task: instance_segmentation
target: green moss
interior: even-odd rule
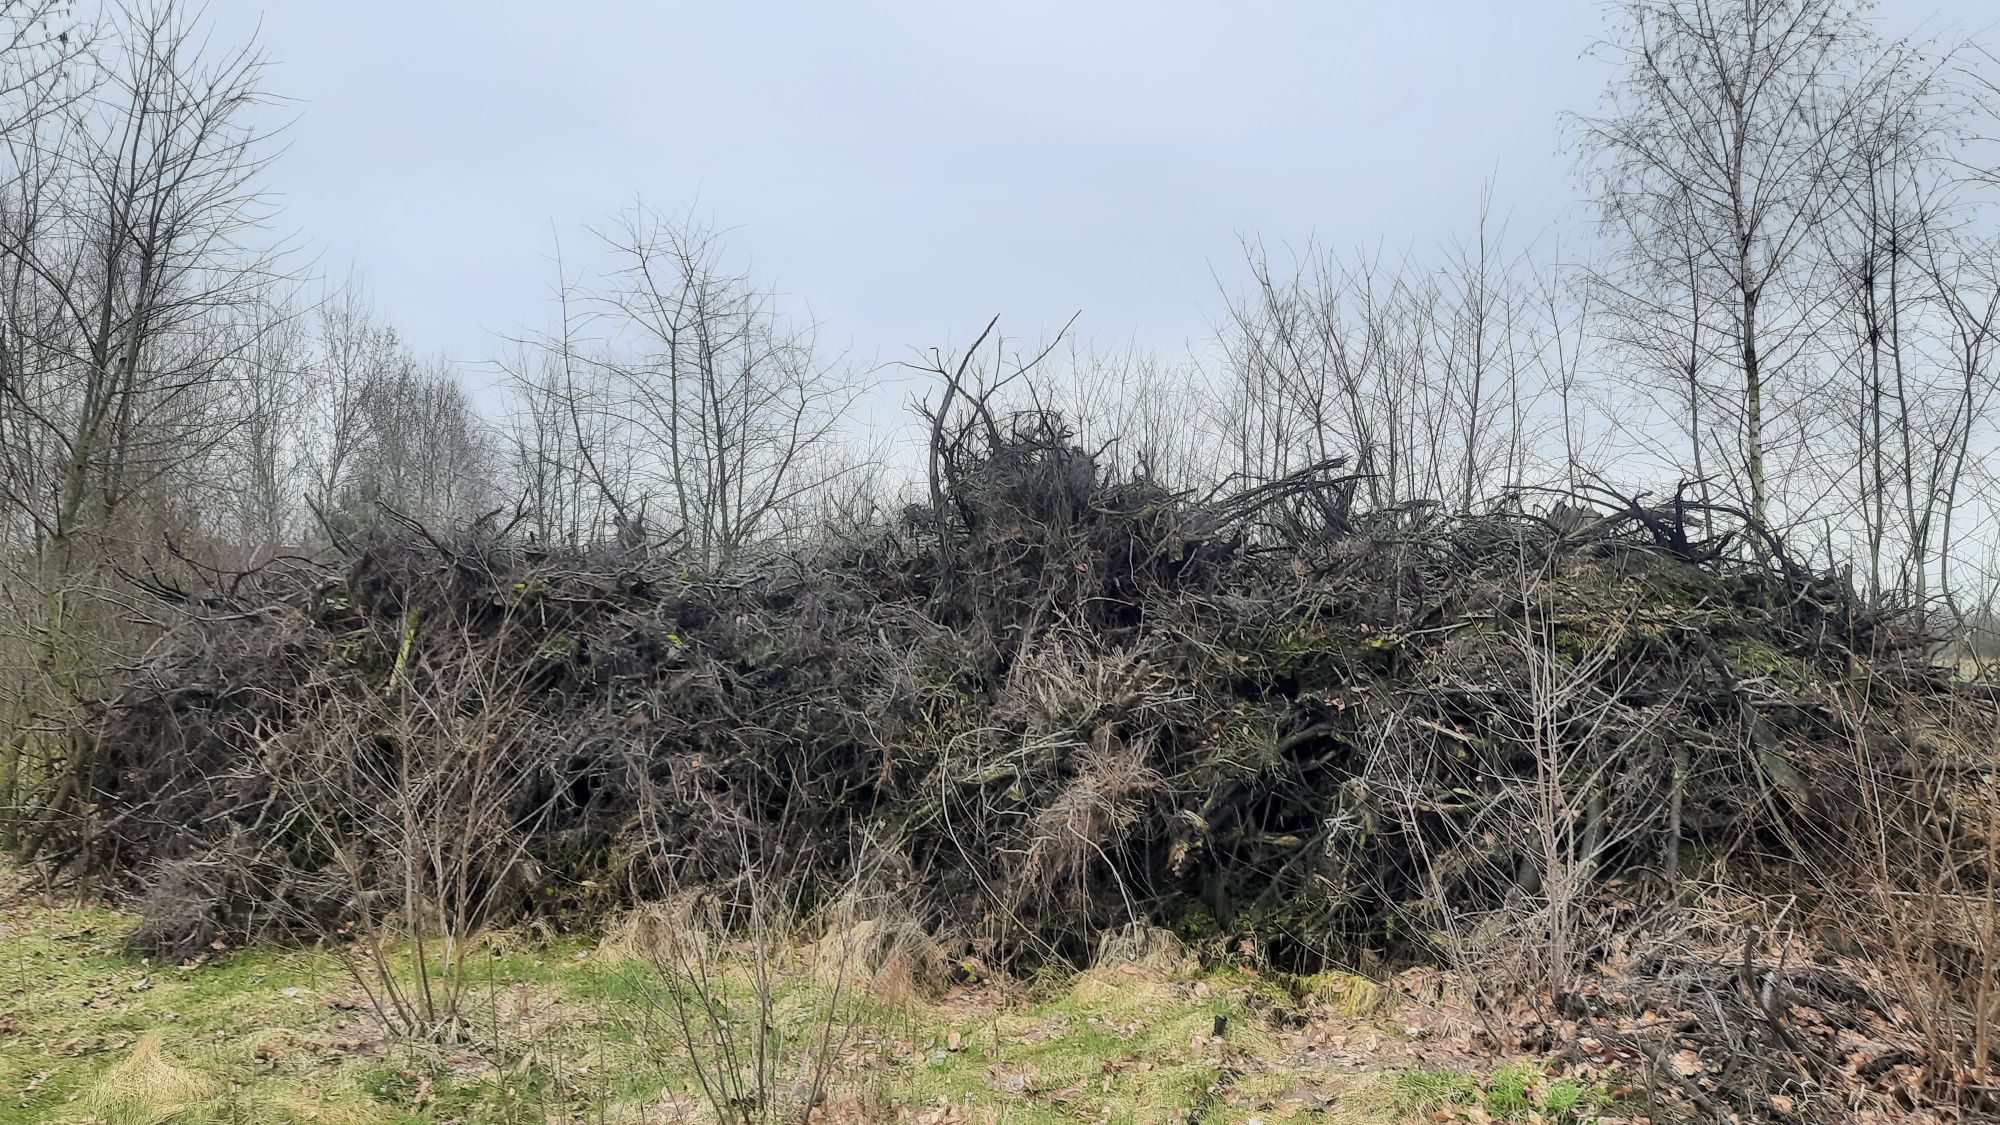
[[[1467,1104],[1479,1094],[1477,1078],[1463,1072],[1446,1068],[1418,1068],[1402,1073],[1396,1080],[1396,1086],[1406,1110],[1415,1113],[1428,1113],[1450,1106]]]
[[[1751,634],[1745,634],[1724,639],[1722,646],[1725,657],[1739,677],[1761,677],[1772,678],[1791,687],[1802,686],[1804,678],[1802,661],[1772,644],[1768,638]]]
[[[1217,921],[1209,906],[1197,900],[1187,899],[1180,902],[1180,910],[1169,922],[1167,928],[1185,941],[1194,941],[1209,938],[1217,932]]]

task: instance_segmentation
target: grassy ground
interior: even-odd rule
[[[1232,971],[1187,974],[1131,965],[1025,984],[968,986],[926,997],[907,989],[840,987],[789,954],[763,1006],[749,965],[718,958],[706,1009],[676,1006],[671,978],[610,944],[503,937],[485,941],[470,961],[469,1032],[442,1046],[389,1035],[359,983],[329,951],[256,949],[187,967],[150,965],[117,952],[131,916],[104,908],[14,901],[0,911],[0,1122],[212,1123],[349,1122],[656,1122],[716,1120],[693,1060],[715,1075],[720,1031],[754,1045],[753,1025],[767,1024],[774,1087],[795,1094],[823,1057],[831,1089],[811,1120],[951,1122],[1377,1122],[1447,1120],[1587,1121],[1597,1095],[1572,1081],[1551,1081],[1531,1062],[1500,1066],[1457,1051],[1415,1013],[1357,977],[1277,978]],[[690,1038],[676,1013],[690,1011],[699,1027]]]

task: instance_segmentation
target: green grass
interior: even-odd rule
[[[1409,1116],[1454,1115],[1453,1111],[1468,1111],[1477,1106],[1492,1121],[1586,1122],[1594,1119],[1597,1112],[1608,1107],[1609,1099],[1601,1090],[1587,1087],[1573,1078],[1550,1079],[1535,1064],[1522,1062],[1502,1066],[1483,1076],[1444,1068],[1419,1068],[1402,1072],[1396,1080],[1400,1108]]]
[[[153,965],[121,954],[118,941],[135,919],[112,909],[13,904],[0,922],[0,1123],[53,1121],[112,1125],[578,1121],[611,1123],[672,1120],[674,1104],[710,1121],[663,979],[643,962],[608,960],[580,938],[538,943],[499,935],[470,957],[469,1038],[453,1044],[409,1043],[388,1034],[340,960],[325,950],[256,948],[193,967]],[[837,1012],[839,1050],[826,1120],[859,1122],[895,1116],[899,1107],[949,1107],[969,1122],[1182,1122],[1196,1105],[1204,1122],[1402,1121],[1479,1103],[1495,1118],[1581,1120],[1591,1107],[1586,1090],[1545,1080],[1531,1065],[1478,1075],[1370,1063],[1331,1065],[1293,1050],[1301,1012],[1323,1029],[1362,1028],[1384,1014],[1382,997],[1355,980],[1286,980],[1226,969],[1183,980],[1141,970],[1108,970],[934,997],[870,996],[850,985],[837,994],[798,960],[781,973],[771,1020],[794,1064]],[[735,1033],[748,1036],[758,1015],[748,971],[725,964],[714,998]]]

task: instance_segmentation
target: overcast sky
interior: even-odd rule
[[[1495,180],[1496,209],[1520,242],[1551,228],[1573,196],[1569,159],[1559,151],[1559,113],[1593,106],[1607,72],[1583,53],[1604,23],[1592,0],[1230,0],[794,2],[619,0],[211,0],[209,14],[225,37],[258,32],[274,63],[269,85],[293,101],[288,151],[271,173],[288,222],[329,275],[361,270],[380,305],[419,348],[473,361],[498,352],[497,336],[547,322],[553,240],[582,258],[582,227],[640,196],[666,210],[697,202],[766,278],[860,360],[907,358],[913,347],[967,340],[995,312],[1013,335],[1036,336],[1080,310],[1084,338],[1173,350],[1208,333],[1218,275],[1234,278],[1238,237],[1428,248],[1474,225],[1482,180]],[[1877,12],[1885,31],[1975,32],[1996,19],[1989,0],[1889,0]]]

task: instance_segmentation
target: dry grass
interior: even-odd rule
[[[1132,966],[1174,977],[1192,976],[1199,968],[1199,961],[1183,941],[1171,932],[1135,921],[1122,928],[1105,931],[1101,936],[1093,957],[1093,966],[1100,969],[1112,966]]]
[[[222,1084],[213,1076],[174,1059],[163,1045],[163,1034],[151,1031],[137,1040],[122,1060],[105,1071],[82,1100],[92,1115],[114,1125],[174,1120],[217,1095]]]
[[[1034,838],[1024,865],[1023,883],[1044,901],[1065,901],[1082,910],[1094,894],[1089,876],[1096,867],[1111,868],[1109,853],[1119,848],[1127,835],[1142,820],[1145,798],[1159,791],[1164,781],[1147,762],[1149,746],[1145,740],[1119,741],[1105,725],[1081,756],[1077,774],[1034,819]]]
[[[828,928],[803,955],[816,980],[829,987],[838,980],[880,1005],[898,1008],[935,999],[946,987],[948,960],[937,942],[910,923],[880,918],[863,918]]]
[[[474,1042],[458,1047],[405,1045],[384,1032],[328,953],[255,949],[191,968],[146,965],[117,951],[129,914],[96,908],[24,904],[0,921],[1,1026],[0,1069],[0,1122],[211,1125],[247,1122],[623,1122],[631,1125],[715,1119],[674,1046],[635,1018],[651,967],[643,951],[700,939],[721,971],[718,1002],[743,1003],[754,979],[737,948],[669,906],[615,926],[597,943],[492,934],[472,975]],[[1328,977],[1303,985],[1243,972],[1202,972],[1165,934],[1136,928],[1107,942],[1106,963],[1072,977],[968,987],[944,985],[937,951],[891,918],[856,917],[775,957],[775,1018],[788,1021],[824,1007],[836,977],[860,1006],[813,1121],[1182,1122],[1200,1104],[1203,1122],[1318,1122],[1336,1105],[1343,1120],[1385,1123],[1405,1118],[1413,1103],[1401,1076],[1446,1066],[1477,1088],[1481,1064],[1439,1037],[1411,1037],[1391,995]]]

